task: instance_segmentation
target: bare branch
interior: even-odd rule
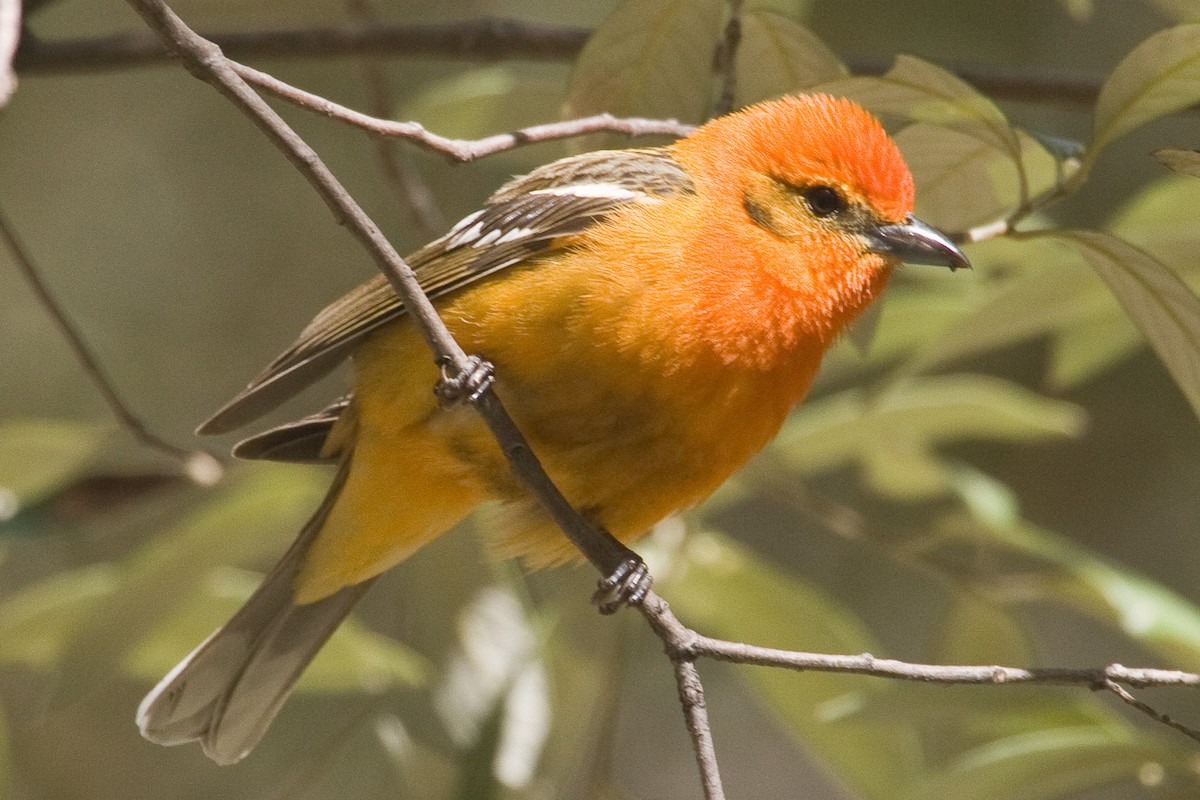
[[[387,183],[419,233],[426,239],[433,239],[449,226],[438,206],[430,188],[398,151],[394,141],[379,137],[374,143],[378,159]],[[393,91],[383,66],[376,57],[365,55],[359,65],[368,99],[368,109],[377,118],[390,118],[394,116],[395,103]],[[372,0],[347,0],[346,5],[359,24],[372,24],[378,22]]]
[[[705,692],[694,661],[687,659],[673,659],[674,669],[681,708],[684,713],[686,726],[692,741],[706,800],[724,800],[724,793],[707,711]]]
[[[379,229],[318,156],[240,76],[232,63],[224,57],[219,48],[190,29],[162,0],[128,0],[180,58],[188,70],[223,93],[254,122],[306,178],[330,208],[337,222],[346,226],[375,259],[377,265],[390,282],[440,365],[455,377],[472,374],[479,366],[478,359],[470,358],[455,341],[421,289],[415,275]],[[605,575],[612,575],[618,567],[632,560],[641,563],[635,554],[604,530],[589,523],[564,499],[538,462],[529,445],[490,387],[485,384],[472,394],[472,403],[489,427],[517,475],[550,516],[587,559]]]
[[[257,58],[298,58],[307,59],[370,55],[401,58],[434,57],[486,62],[509,59],[549,61],[569,61],[576,57],[592,32],[586,28],[547,25],[504,18],[485,18],[451,23],[395,25],[383,24],[205,33],[203,37],[219,46],[229,57],[243,60]],[[19,72],[46,73],[107,70],[160,65],[170,60],[170,54],[157,37],[136,32],[108,36],[46,41],[25,36],[16,53],[15,66]],[[951,65],[952,72],[996,99],[1036,103],[1057,103],[1082,106],[1095,104],[1104,76],[1043,68],[1013,69],[995,66]],[[878,75],[890,68],[890,60],[853,58],[846,61],[854,73]]]
[[[611,117],[551,125],[468,143],[436,137],[414,123],[383,123],[291,87],[254,70],[228,61],[216,46],[194,33],[160,0],[129,0],[192,72],[224,93],[266,133],[317,190],[336,216],[370,252],[405,304],[439,362],[456,385],[481,370],[482,362],[463,353],[422,292],[410,268],[310,147],[266,104],[243,78],[268,86],[282,96],[301,97],[304,105],[342,118],[356,115],[369,126],[394,126],[392,135],[403,136],[462,161],[562,131],[613,130]],[[671,657],[707,800],[723,798],[702,686],[694,663],[700,658],[801,670],[833,671],[926,682],[987,684],[1030,683],[1082,686],[1113,691],[1112,686],[1200,686],[1200,675],[1162,670],[1132,670],[1116,665],[1101,669],[1024,669],[996,666],[937,666],[878,659],[868,654],[853,656],[816,654],[776,650],[703,637],[680,623],[659,596],[649,591],[638,606]],[[472,403],[488,425],[519,479],[594,566],[607,576],[636,556],[606,532],[586,522],[560,494],[485,381],[473,390]],[[1195,732],[1152,710],[1137,708],[1193,736]]]
[[[1200,741],[1200,731],[1179,723],[1166,714],[1158,711],[1135,697],[1115,680],[1106,680],[1103,686],[1127,704],[1158,722],[1174,729],[1195,740]]]
[[[555,26],[504,18],[484,18],[459,22],[397,25],[384,24],[250,31],[210,32],[202,35],[232,58],[304,58],[363,55],[454,58],[484,62],[508,59],[567,61],[576,56],[592,31],[583,28]],[[39,72],[92,71],[164,64],[170,60],[171,52],[158,37],[135,32],[116,35],[45,42],[27,37],[18,50],[16,64],[19,71]]]
[[[695,128],[674,120],[656,120],[637,118],[618,118],[607,114],[534,126],[477,140],[452,139],[432,133],[417,122],[382,120],[359,112],[290,85],[266,73],[235,62],[230,62],[231,68],[246,81],[301,107],[358,127],[378,136],[404,139],[456,162],[467,162],[521,146],[600,132],[624,134],[632,137],[654,135],[680,137],[689,134]]]
[[[83,336],[45,282],[6,216],[0,210],[0,236],[4,241],[18,269],[25,277],[43,307],[60,330],[81,366],[122,426],[146,446],[179,462],[190,479],[202,485],[212,485],[221,477],[223,470],[221,463],[208,452],[187,450],[172,444],[150,431],[146,424],[133,412],[121,396],[87,344]]]
[[[719,97],[713,109],[712,116],[721,116],[733,110],[736,91],[736,52],[742,36],[741,17],[743,6],[743,0],[728,0],[730,16],[725,29],[723,39],[719,45],[716,54],[716,70],[722,84]]]

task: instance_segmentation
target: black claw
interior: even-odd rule
[[[645,599],[652,586],[652,578],[644,561],[635,556],[622,561],[611,574],[601,580],[592,600],[602,614],[612,614],[624,605],[634,605]]]
[[[476,356],[469,356],[467,368],[452,375],[450,365],[444,360],[441,365],[441,379],[434,388],[434,392],[444,407],[449,407],[465,400],[469,403],[475,403],[491,386],[495,380],[494,368],[492,364]]]

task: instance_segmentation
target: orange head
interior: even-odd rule
[[[827,344],[881,289],[894,265],[903,260],[955,267],[967,266],[966,258],[948,239],[912,217],[914,194],[912,177],[898,149],[876,118],[852,101],[817,94],[790,96],[762,103],[712,121],[672,146],[674,155],[690,174],[700,203],[704,234],[691,243],[690,261],[697,264],[722,265],[720,272],[696,276],[696,291],[710,290],[708,300],[725,306],[724,315],[734,314],[725,297],[757,298],[760,303],[741,302],[743,314],[775,317],[774,329],[783,334],[779,347],[790,347],[796,336],[814,337]]]

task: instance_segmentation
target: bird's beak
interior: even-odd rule
[[[872,252],[892,256],[909,263],[944,266],[953,271],[960,268],[970,268],[969,261],[959,248],[945,235],[910,214],[902,224],[883,225],[876,228],[869,234],[870,243],[869,248]]]

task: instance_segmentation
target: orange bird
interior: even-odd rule
[[[965,256],[944,236],[913,217],[913,180],[896,146],[875,118],[850,101],[811,95],[784,97],[717,119],[667,147],[594,152],[557,161],[503,185],[483,207],[407,259],[461,347],[495,364],[495,389],[549,474],[570,502],[624,543],[635,539],[668,515],[699,503],[772,438],[810,386],[826,348],[881,290],[899,261],[967,267]],[[574,548],[517,481],[486,427],[470,408],[441,406],[432,391],[440,372],[388,282],[378,276],[330,305],[242,392],[199,429],[204,434],[233,430],[270,410],[348,357],[353,359],[353,392],[316,414],[244,441],[234,449],[242,457],[339,464],[328,498],[245,606],[173,670],[143,701],[137,719],[144,736],[166,745],[199,740],[207,754],[221,764],[238,761],[259,741],[304,668],[374,579],[488,501],[500,510],[491,532],[496,550],[541,567],[574,558]]]

